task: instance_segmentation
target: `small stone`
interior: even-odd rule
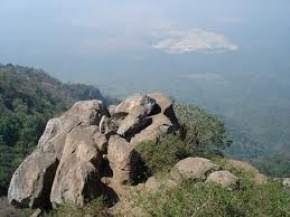
[[[30,217],[40,217],[42,213],[42,210],[38,208],[39,209],[36,209]]]

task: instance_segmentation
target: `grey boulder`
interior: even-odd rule
[[[78,126],[68,134],[66,140],[62,158],[58,167],[53,184],[50,197],[50,200],[54,206],[58,204],[68,203],[79,206],[84,206],[86,199],[90,199],[99,195],[102,190],[100,186],[98,186],[99,179],[98,169],[100,165],[102,156],[93,137],[98,130],[97,126]]]
[[[50,203],[49,199],[50,191],[53,181],[56,170],[57,169],[58,161],[55,155],[50,153],[44,153],[37,149],[22,162],[13,175],[10,184],[8,192],[8,199],[10,203],[16,206],[21,207],[47,207]]]
[[[190,157],[185,159],[178,162],[172,169],[170,173],[172,179],[178,183],[183,182],[181,181],[191,179],[194,180],[205,180],[208,174],[219,169],[219,166],[213,163],[209,160],[204,158],[194,157]]]

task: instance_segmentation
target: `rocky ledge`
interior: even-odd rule
[[[54,118],[48,121],[45,131],[40,139],[37,147],[21,164],[13,175],[8,192],[8,199],[10,203],[18,207],[47,208],[56,206],[60,204],[67,203],[78,206],[82,206],[87,202],[101,195],[108,195],[114,201],[118,201],[120,186],[131,184],[131,175],[134,171],[134,163],[138,157],[134,149],[135,145],[144,140],[154,140],[160,135],[166,133],[174,133],[179,127],[173,108],[172,100],[160,93],[152,93],[147,95],[137,94],[126,99],[116,106],[107,107],[100,101],[95,100],[78,102],[70,109],[58,118]]]

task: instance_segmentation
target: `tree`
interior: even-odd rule
[[[209,114],[201,108],[192,105],[186,104],[176,104],[175,107],[176,114],[181,126],[181,135],[183,139],[186,143],[190,144],[196,148],[204,148],[217,147],[222,149],[231,144],[231,140],[227,136],[224,124],[217,116]]]

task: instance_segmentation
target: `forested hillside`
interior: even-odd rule
[[[12,65],[0,65],[0,195],[5,193],[9,183],[11,175],[18,165],[37,143],[39,138],[42,133],[48,119],[62,112],[70,106],[75,101],[87,99],[99,99],[104,100],[104,98],[98,89],[94,87],[80,84],[66,84],[62,83],[56,79],[49,76],[44,71],[32,68]]]

